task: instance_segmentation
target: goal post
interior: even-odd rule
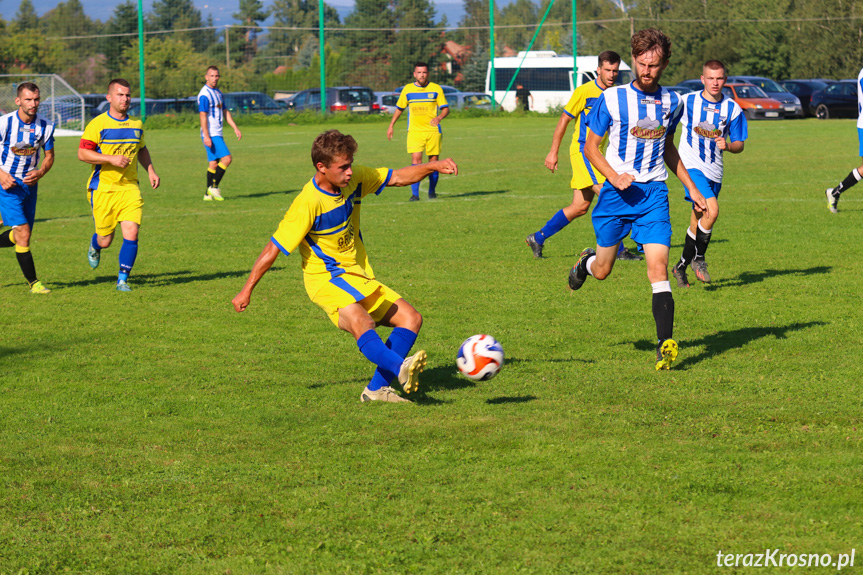
[[[25,82],[31,82],[36,84],[40,90],[41,101],[38,113],[54,122],[58,130],[67,130],[79,132],[83,132],[86,121],[86,107],[84,98],[60,76],[56,74],[0,74],[0,112],[5,115],[17,109],[15,102],[18,86]]]

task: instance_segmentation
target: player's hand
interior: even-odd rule
[[[430,120],[430,125],[435,127],[439,125],[441,120],[440,119],[440,118],[436,116]]]
[[[243,312],[248,306],[250,302],[250,296],[244,292],[240,291],[232,300],[232,303],[236,312]]]
[[[693,192],[690,188],[689,194],[695,206],[699,211],[703,212],[704,216],[709,216],[709,211],[707,202],[703,195],[697,189]]]
[[[631,174],[627,173],[623,173],[618,175],[611,183],[618,190],[622,191],[628,188],[635,181],[635,177]]]
[[[129,166],[131,160],[127,157],[122,155],[108,155],[108,163],[122,169],[124,169]]]
[[[558,168],[558,155],[550,151],[546,158],[544,163],[546,168],[554,173]]]
[[[151,186],[154,190],[158,188],[160,184],[160,178],[153,169],[149,169],[148,173]]]
[[[22,180],[25,184],[30,185],[36,184],[43,175],[42,171],[37,169],[32,171],[28,173],[26,177]]]
[[[392,140],[393,134],[394,132],[393,127],[391,124],[388,128],[387,132],[387,136],[388,140]]]
[[[206,134],[203,138],[203,143],[206,148],[212,148],[213,146],[211,137],[207,135]]]
[[[727,140],[723,137],[716,137],[714,140],[717,146],[717,148],[724,151],[728,148]]]
[[[241,131],[237,128],[234,129],[235,133],[236,136],[239,142],[240,139],[241,141],[242,135]]]
[[[457,164],[450,158],[437,162],[435,169],[440,173],[448,174],[457,175],[458,171]]]
[[[1,170],[0,171],[0,185],[4,190],[8,190],[15,186],[16,182],[12,176]]]

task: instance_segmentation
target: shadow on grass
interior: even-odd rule
[[[34,223],[44,223],[61,220],[86,219],[92,219],[92,214],[88,213],[89,214],[77,215],[70,215],[52,218],[38,218],[34,220]]]
[[[494,398],[486,400],[486,403],[491,405],[508,404],[517,404],[530,402],[538,399],[537,397],[530,395],[524,396],[506,397],[508,396]]]
[[[284,191],[277,191],[263,192],[241,195],[231,196],[230,199],[235,200],[239,200],[252,199],[276,195],[287,195],[297,193],[301,190],[286,190]]]
[[[131,286],[161,287],[171,285],[215,280],[229,278],[246,278],[250,271],[244,270],[194,275],[191,270],[180,270],[154,274],[131,274],[129,282]],[[50,282],[50,288],[69,288],[84,287],[112,282],[116,282],[117,278],[116,274],[110,275],[100,275],[88,279],[69,282]]]
[[[462,198],[476,196],[484,196],[489,195],[504,194],[510,192],[510,190],[495,190],[493,191],[474,191],[458,194],[446,194],[446,197],[453,198]]]
[[[718,244],[726,243],[730,240],[724,239],[711,239],[709,243],[712,246]],[[685,240],[678,243],[674,243],[669,247],[673,250],[676,248],[683,249]],[[683,233],[684,237],[686,235],[686,231],[684,229]]]
[[[682,340],[678,342],[685,348],[705,346],[705,350],[695,356],[686,358],[674,365],[674,369],[685,369],[707,359],[721,354],[733,349],[741,348],[751,342],[770,336],[780,339],[787,339],[789,333],[817,326],[827,325],[827,322],[819,321],[802,323],[794,323],[786,326],[772,327],[751,327],[719,332],[696,340]],[[641,340],[634,343],[635,348],[642,351],[655,351],[657,344],[648,340]]]
[[[799,275],[804,276],[830,273],[833,267],[827,266],[819,266],[805,269],[767,269],[756,272],[744,272],[734,278],[720,279],[704,286],[705,291],[713,291],[728,287],[739,287],[750,284],[762,282],[766,279],[786,275]]]

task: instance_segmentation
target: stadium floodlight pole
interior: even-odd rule
[[[544,15],[537,28],[527,48],[524,52],[524,55],[519,63],[519,65],[512,77],[508,85],[502,100],[505,99],[512,86],[515,81],[520,70],[527,55],[533,46],[543,24],[547,18],[553,5],[555,0],[551,0],[546,10]]]
[[[494,23],[494,0],[490,0],[490,12],[489,16],[490,28],[490,64],[491,68],[490,89],[492,97],[492,112],[496,111],[497,102],[495,97],[496,91],[496,74],[494,61],[495,55]]]
[[[326,98],[326,77],[325,54],[324,46],[325,38],[324,29],[325,21],[324,0],[319,0],[319,48],[320,70],[320,82],[321,110],[322,114],[326,114],[327,107]]]
[[[139,70],[140,92],[140,110],[142,123],[146,120],[145,78],[144,45],[143,7],[142,0],[138,0],[138,27],[139,49]]]

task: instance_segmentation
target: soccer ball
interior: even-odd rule
[[[463,342],[459,348],[456,363],[459,370],[463,375],[473,380],[480,381],[489,380],[498,374],[504,363],[504,352],[502,346],[496,339],[489,335],[473,335]]]

